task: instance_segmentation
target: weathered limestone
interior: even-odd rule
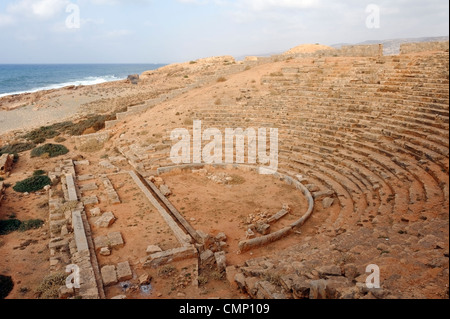
[[[339,52],[341,56],[352,57],[370,57],[381,56],[383,52],[383,45],[381,44],[376,44],[372,45],[359,45],[343,46],[339,51]]]
[[[66,182],[68,194],[69,201],[78,201],[78,196],[76,191],[74,179],[72,174],[67,174],[65,175],[66,179]]]
[[[322,205],[324,209],[328,209],[329,208],[334,204],[335,200],[335,199],[327,197],[328,198],[324,198],[322,202]]]
[[[156,268],[162,265],[175,261],[192,258],[196,258],[198,255],[197,249],[192,245],[191,246],[178,248],[153,254],[149,256],[148,261],[144,263],[143,268]]]
[[[2,175],[6,175],[7,173],[11,171],[14,161],[14,155],[12,154],[4,154],[0,156],[0,176]]]
[[[87,175],[83,175],[77,176],[77,180],[80,181],[86,181],[95,179],[95,176],[90,174],[85,174]]]
[[[402,55],[427,51],[442,51],[449,50],[449,44],[448,40],[443,42],[436,42],[414,43],[410,43],[402,44],[400,47],[400,51]]]
[[[204,250],[200,255],[200,261],[203,266],[212,266],[214,263],[215,262],[214,257],[215,257],[214,253],[210,250]]]
[[[102,248],[118,249],[123,247],[124,245],[124,241],[120,232],[111,232],[113,233],[110,233],[106,236],[99,236],[94,238],[94,242],[95,248],[97,251],[101,251]]]
[[[110,286],[118,283],[118,280],[116,271],[116,267],[113,265],[109,265],[102,267],[101,272],[101,273],[104,286]]]
[[[161,193],[166,197],[170,196],[172,193],[168,186],[166,185],[161,185],[160,188]]]
[[[153,245],[151,245],[147,247],[146,252],[147,254],[151,255],[153,254],[162,252],[162,250],[159,246]]]
[[[96,183],[92,183],[88,184],[82,185],[79,187],[80,191],[80,192],[84,192],[98,190],[98,185],[97,187]]]
[[[77,166],[89,166],[90,164],[91,163],[87,160],[83,160],[79,161],[74,161],[74,165]]]
[[[84,227],[83,222],[81,215],[81,211],[73,211],[72,214],[72,221],[75,238],[75,240],[78,252],[87,251],[89,250],[89,248]]]
[[[5,191],[4,182],[2,181],[0,181],[0,205],[1,207],[1,202],[4,196],[4,189]]]
[[[288,214],[289,214],[291,210],[289,207],[290,206],[285,205],[284,207],[283,205],[283,209],[273,216],[266,221],[268,222],[266,223],[271,224],[275,223],[284,217]]]
[[[111,212],[106,212],[99,218],[95,221],[95,225],[100,228],[107,228],[111,226],[115,221],[116,219],[113,213]]]
[[[122,248],[124,245],[125,244],[121,233],[119,232],[112,232],[107,235],[108,241],[109,239],[109,244],[111,248]]]
[[[270,232],[270,227],[272,227],[268,224],[262,223],[264,224],[261,224],[257,225],[256,230],[259,234],[264,235],[268,235]]]
[[[101,254],[99,255],[106,256],[110,256],[111,254],[111,249],[110,251],[109,247],[104,247],[102,248],[101,248],[99,253]]]
[[[98,208],[94,208],[90,210],[90,213],[91,217],[97,217],[101,216],[101,212],[100,208],[96,207]]]
[[[91,205],[95,205],[99,204],[98,197],[94,195],[95,196],[83,197],[81,200],[82,203],[86,206]]]
[[[72,292],[68,290],[60,290],[61,299],[71,297],[75,294],[85,299],[95,299],[104,298],[104,292],[100,272],[90,236],[90,227],[84,212],[84,206],[82,202],[79,202],[74,183],[76,177],[73,160],[61,161],[54,172],[48,174],[54,178],[63,177],[62,182],[62,187],[64,195],[52,189],[49,192],[50,227],[51,237],[49,245],[50,253],[50,263],[51,271],[64,271],[66,266],[73,263],[79,267],[81,284],[80,288]],[[64,200],[68,201],[64,204]]]
[[[107,193],[110,204],[114,205],[119,204],[121,203],[120,199],[111,182],[106,176],[102,176],[101,179],[103,183]]]
[[[131,171],[129,173],[132,178],[137,185],[146,196],[152,204],[158,211],[163,218],[174,233],[179,242],[184,246],[190,245],[192,239],[181,230],[181,229],[172,218],[159,203],[145,186],[136,174],[135,172]]]
[[[239,248],[240,252],[245,252],[254,248],[266,245],[273,242],[285,237],[291,233],[292,232],[292,228],[291,227],[287,227],[277,232],[265,236],[247,240],[239,243]]]
[[[127,261],[125,262],[124,262],[117,264],[116,270],[117,274],[117,277],[120,282],[132,279],[133,278],[133,274],[128,261]]]
[[[227,267],[226,260],[226,256],[225,252],[221,251],[222,252],[216,252],[214,255],[214,256],[219,272],[225,272]]]
[[[109,131],[102,131],[102,132],[91,134],[79,136],[74,137],[76,144],[77,148],[79,148],[86,144],[94,142],[97,143],[102,144],[106,143],[109,139],[111,134]]]

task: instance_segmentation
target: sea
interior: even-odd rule
[[[126,79],[130,74],[140,74],[145,71],[150,70],[154,70],[165,65],[163,64],[44,64],[35,65],[33,64],[22,64],[18,65],[10,64],[0,64],[0,97],[16,94],[38,92],[36,91],[55,89],[73,85],[91,85]]]

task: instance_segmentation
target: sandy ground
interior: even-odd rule
[[[228,236],[227,257],[228,265],[240,265],[248,259],[267,256],[282,269],[291,269],[294,262],[363,263],[375,262],[383,267],[384,281],[392,289],[411,297],[445,298],[446,294],[443,282],[448,276],[448,243],[442,245],[438,240],[448,237],[448,215],[442,214],[442,209],[413,197],[420,191],[417,185],[410,186],[412,204],[399,202],[392,216],[387,216],[376,226],[368,216],[361,217],[351,214],[342,217],[341,207],[337,204],[326,210],[318,202],[312,217],[299,232],[266,247],[239,255],[237,251],[238,242],[245,238],[245,220],[252,214],[263,212],[274,214],[286,203],[292,208],[292,213],[272,227],[277,230],[299,218],[306,209],[306,201],[299,191],[278,180],[248,172],[215,170],[214,174],[237,174],[244,183],[233,185],[216,184],[204,176],[185,172],[166,174],[162,177],[174,194],[169,199],[195,228],[213,234],[224,232]],[[210,274],[206,283],[196,288],[189,279],[194,275],[197,260],[188,260],[173,264],[173,272],[167,276],[154,269],[143,269],[142,263],[147,245],[157,244],[164,249],[179,247],[176,239],[149,202],[137,188],[126,173],[117,174],[99,165],[102,160],[119,154],[114,148],[122,141],[128,144],[151,144],[159,142],[169,134],[172,128],[189,127],[186,121],[195,118],[195,112],[207,109],[218,100],[224,107],[237,104],[243,97],[242,88],[249,90],[250,99],[264,98],[271,95],[270,88],[261,84],[261,77],[296,63],[287,61],[267,64],[230,76],[222,83],[212,83],[167,101],[140,115],[128,118],[112,129],[112,140],[96,153],[82,153],[75,149],[74,140],[69,137],[65,144],[71,151],[68,155],[51,160],[30,159],[29,152],[23,153],[11,176],[5,180],[12,185],[29,176],[37,169],[52,170],[60,159],[83,157],[92,163],[88,166],[77,166],[77,174],[95,174],[95,180],[79,183],[83,185],[95,182],[100,189],[86,192],[86,196],[97,195],[100,201],[99,208],[104,212],[113,212],[118,220],[108,229],[98,229],[95,225],[96,218],[88,215],[94,237],[113,231],[121,231],[126,245],[108,257],[97,255],[100,266],[129,260],[135,276],[131,281],[132,286],[136,284],[138,277],[146,273],[152,277],[152,292],[147,294],[117,285],[106,288],[107,297],[111,297],[124,293],[131,298],[239,298],[244,296],[222,279]],[[81,117],[89,113],[107,112],[137,103],[144,103],[157,95],[193,82],[196,78],[213,73],[224,66],[221,61],[216,67],[188,63],[165,67],[160,73],[153,71],[146,74],[142,83],[135,87],[122,81],[91,87],[58,90],[38,95],[27,95],[0,100],[0,146],[18,139],[18,134],[11,131],[41,125],[71,117]],[[23,196],[8,188],[0,209],[0,219],[7,219],[13,213],[21,220],[40,218],[47,222],[43,229],[20,233],[16,232],[0,238],[0,274],[12,276],[16,285],[9,298],[33,298],[35,288],[48,273],[49,263],[48,241],[48,208],[44,205],[48,198],[45,192]],[[118,205],[109,205],[99,174],[108,174],[122,202]],[[440,248],[427,247],[418,241],[430,235],[437,237]],[[333,222],[343,217],[342,228],[333,229]],[[117,166],[123,171],[133,170],[127,163]],[[311,47],[304,46],[297,49],[307,52]],[[401,196],[405,197],[398,185],[394,185]],[[416,213],[409,212],[407,207],[412,207]],[[387,237],[390,245],[385,249]],[[448,166],[448,159],[442,164]],[[425,178],[424,182],[433,183]]]

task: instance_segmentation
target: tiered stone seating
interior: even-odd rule
[[[373,221],[375,216],[380,215],[399,220],[410,209],[419,211],[427,208],[427,202],[439,203],[448,202],[448,138],[449,134],[448,97],[448,52],[430,55],[374,58],[348,60],[328,58],[326,65],[315,66],[310,60],[297,62],[275,74],[264,76],[261,80],[273,93],[243,105],[208,106],[198,111],[195,117],[202,120],[204,126],[222,129],[240,127],[277,127],[280,133],[280,168],[309,176],[320,187],[335,190],[340,203],[341,212],[339,217],[333,221],[333,226],[337,227],[354,222]]]
[[[449,173],[449,103],[448,52],[384,57],[348,58],[337,57],[319,58],[312,57],[289,60],[278,71],[262,76],[261,83],[266,88],[264,92],[253,88],[241,89],[242,96],[234,104],[216,105],[213,101],[197,108],[193,119],[202,121],[203,128],[214,127],[224,132],[226,128],[279,128],[279,169],[292,176],[302,175],[304,185],[314,185],[319,189],[318,193],[329,191],[335,194],[339,209],[337,213],[332,210],[323,221],[322,230],[338,229],[355,226],[371,228],[382,222],[386,225],[401,220],[410,212],[419,212],[433,218],[437,214],[433,207],[448,205]],[[135,148],[127,141],[128,145],[119,150],[130,160],[141,173],[151,175],[158,167],[172,166],[169,157],[170,147],[141,151]],[[166,127],[160,145],[171,145],[170,132],[177,127],[174,123],[174,127]]]

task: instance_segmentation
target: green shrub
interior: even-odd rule
[[[3,177],[0,177],[0,182],[5,180],[4,179]]]
[[[64,145],[54,144],[47,144],[45,145],[34,149],[31,153],[31,157],[40,157],[44,155],[44,154],[48,154],[50,158],[56,157],[67,154],[69,151]]]
[[[73,125],[66,130],[70,135],[75,136],[79,136],[83,134],[87,129],[92,128],[93,128],[94,131],[98,131],[105,128],[105,122],[108,121],[116,119],[116,115],[114,114],[111,114],[107,115],[92,115],[90,116],[86,119],[74,125]]]
[[[46,172],[43,170],[36,170],[35,172],[34,170],[33,176],[37,176],[46,175]]]
[[[5,299],[10,293],[13,290],[14,284],[11,277],[7,276],[0,275],[0,299]]]
[[[0,235],[6,235],[18,230],[20,227],[22,223],[20,220],[14,219],[10,219],[8,220],[0,220]]]
[[[30,220],[22,222],[18,230],[19,232],[23,232],[34,229],[38,229],[42,227],[44,225],[44,221],[39,219],[35,219],[37,220]]]
[[[51,181],[49,177],[47,176],[34,176],[32,177],[27,179],[23,181],[17,183],[13,188],[16,192],[25,193],[29,193],[38,191],[43,189],[46,185],[51,185]]]
[[[32,149],[36,147],[37,146],[33,143],[16,143],[18,144],[9,145],[1,147],[0,148],[0,156],[4,154],[16,154],[24,152]]]

